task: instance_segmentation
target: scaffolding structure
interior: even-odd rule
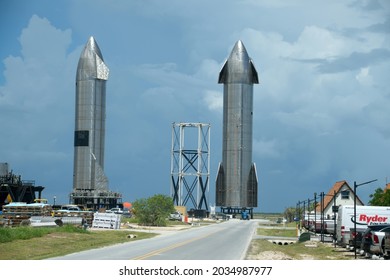
[[[171,174],[171,193],[175,206],[185,206],[191,209],[208,211],[209,180],[210,174],[210,124],[202,123],[173,123],[172,128]]]
[[[20,175],[15,175],[12,170],[8,172],[8,163],[0,163],[0,211],[2,206],[8,203],[12,202],[16,202],[33,203],[37,199],[41,199],[42,192],[45,188],[42,186],[36,186],[34,180],[22,180]]]
[[[120,193],[106,190],[92,189],[74,189],[70,194],[69,203],[78,205],[82,205],[88,209],[92,210],[97,211],[102,208],[107,209],[115,208],[122,204],[122,196]]]

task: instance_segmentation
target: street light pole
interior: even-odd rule
[[[332,197],[333,203],[332,211],[333,215],[334,223],[334,227],[333,240],[335,240],[336,230],[336,219],[335,214],[337,211],[335,210],[336,204],[336,191],[334,191],[333,195],[327,194],[326,194],[323,192],[320,193],[320,199],[321,217],[321,241],[324,242],[324,238],[323,233],[324,229],[325,211],[325,202],[324,200],[325,196],[329,196]],[[335,248],[336,246],[336,242],[334,242],[335,244]]]
[[[296,215],[298,220],[300,221],[301,219],[301,215],[302,211],[301,210],[301,206],[302,202],[300,201],[299,200],[297,204],[297,208]]]
[[[336,226],[337,228],[336,221],[336,211],[335,213],[336,207],[336,190],[334,190],[333,201],[333,209],[332,209],[334,221],[334,230],[333,234],[334,248],[336,248],[337,239],[335,238],[336,236]]]
[[[316,207],[317,201],[316,203],[317,198],[317,194],[315,191],[314,196],[314,235],[316,235],[316,222],[317,224],[316,213],[317,215]]]
[[[306,201],[303,201],[303,222],[302,226],[305,226],[305,212],[306,210],[305,207],[306,209],[305,205]]]
[[[324,242],[324,194],[325,196],[324,192],[321,192],[320,195],[320,202],[321,218],[321,242]]]
[[[356,181],[354,181],[354,231],[355,235],[354,242],[354,255],[355,259],[357,258],[356,249],[356,241],[357,237],[356,226],[356,200],[357,194],[356,196],[357,187],[360,186],[364,185],[377,181],[377,179],[373,180],[359,184],[356,183]]]
[[[310,232],[310,223],[313,224],[313,221],[315,223],[315,216],[314,218],[314,219],[313,219],[310,208],[310,203],[315,200],[313,199],[308,198],[307,201],[308,207],[307,205],[308,217],[308,229]],[[315,233],[315,225],[314,223],[314,235]]]

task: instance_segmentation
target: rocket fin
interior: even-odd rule
[[[92,152],[90,152],[92,159],[92,164],[93,164],[92,168],[94,169],[92,177],[93,176],[92,180],[94,180],[94,182],[92,183],[95,189],[103,191],[104,190],[108,190],[108,180],[101,165],[97,162],[97,159],[94,153]]]
[[[228,65],[228,61],[226,60],[223,67],[222,68],[219,74],[219,76],[218,83],[222,84],[226,83],[227,79],[227,75],[228,69],[227,71]]]
[[[225,206],[226,202],[226,189],[224,177],[224,169],[222,163],[219,163],[218,171],[217,175],[216,184],[216,205],[219,206]]]
[[[96,78],[102,80],[108,80],[109,74],[109,69],[104,62],[99,56],[100,55],[95,54],[96,64]]]
[[[258,190],[258,180],[256,167],[255,163],[252,163],[250,171],[248,180],[247,193],[247,197],[248,207],[257,207],[258,201],[257,202]]]
[[[252,75],[251,80],[253,84],[257,84],[259,83],[258,74],[256,69],[252,60],[250,60],[251,73]]]
[[[101,166],[96,162],[95,165],[95,189],[106,191],[108,190],[108,180]]]

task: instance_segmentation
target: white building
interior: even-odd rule
[[[333,205],[339,206],[344,205],[354,205],[354,197],[355,195],[353,190],[348,184],[345,180],[336,182],[326,195],[325,193],[323,206],[325,219],[332,219],[333,215]],[[358,196],[356,198],[356,205],[364,205],[364,203],[360,200]],[[317,213],[321,213],[321,202],[319,202],[316,208]]]

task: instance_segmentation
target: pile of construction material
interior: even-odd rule
[[[67,211],[61,210],[53,210],[51,215],[57,219],[59,219],[64,223],[79,224],[79,225],[83,224],[83,219],[84,219],[86,223],[90,228],[92,225],[93,218],[94,216],[94,212],[92,211],[79,211],[65,210]]]
[[[26,225],[30,224],[29,219],[34,216],[45,216],[43,217],[51,216],[52,209],[51,205],[43,203],[31,203],[31,204],[20,202],[14,202],[16,203],[11,203],[3,206],[3,214],[4,224],[8,226],[12,226],[12,227],[21,225],[26,224]]]
[[[108,213],[96,213],[95,212],[94,217],[92,224],[92,228],[111,229],[120,229],[121,223],[121,216],[120,214]]]
[[[51,205],[44,203],[31,203],[31,204],[20,202],[15,202],[3,206],[3,225],[13,227],[26,225],[35,227],[42,226],[61,226],[65,224],[82,225],[92,226],[93,217],[94,213],[91,211],[75,211],[53,210]]]
[[[75,225],[79,226],[83,225],[83,219],[84,218],[75,216],[76,217],[64,217],[44,216],[34,216],[29,219],[31,227],[39,227],[58,226],[62,226],[66,224]]]

